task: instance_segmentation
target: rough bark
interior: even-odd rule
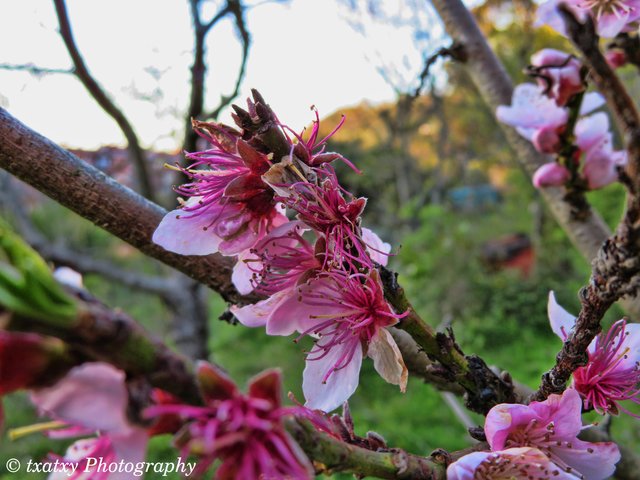
[[[28,183],[66,207],[140,250],[147,255],[175,268],[218,292],[229,302],[247,302],[237,292],[230,280],[233,260],[217,255],[203,257],[193,256],[184,256],[168,252],[151,241],[152,234],[166,212],[160,207],[147,200],[20,123],[5,110],[0,108],[0,167]]]

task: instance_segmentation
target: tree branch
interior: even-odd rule
[[[114,119],[123,133],[127,141],[130,154],[135,167],[138,180],[142,194],[147,198],[154,201],[154,194],[145,154],[143,150],[133,127],[124,114],[109,97],[94,78],[87,67],[74,39],[69,18],[64,0],[54,0],[55,7],[60,27],[60,33],[74,65],[74,73],[89,93],[106,113]]]
[[[239,296],[230,279],[233,263],[231,259],[217,255],[203,257],[178,255],[165,250],[151,241],[153,233],[166,211],[147,200],[20,123],[5,110],[0,108],[0,138],[4,138],[0,145],[0,166],[9,172],[88,220],[142,251],[147,255],[171,266],[220,293],[227,302],[242,303],[252,300]]]
[[[513,85],[502,64],[491,49],[472,15],[460,0],[431,0],[433,5],[444,23],[447,32],[454,42],[463,46],[467,54],[467,60],[463,64],[487,104],[494,110],[501,105],[510,104],[513,91]],[[602,243],[611,235],[611,231],[599,215],[589,208],[583,219],[575,219],[571,213],[571,206],[564,201],[564,188],[544,188],[539,191],[556,220],[585,259],[590,262],[595,258]],[[509,144],[516,153],[515,157],[519,165],[531,177],[539,166],[550,161],[547,157],[537,152],[530,142],[521,137],[513,128],[500,123]],[[627,298],[619,303],[633,319],[640,319],[640,300]]]
[[[330,474],[334,472],[351,473],[359,477],[366,477],[370,476],[387,479],[444,480],[446,476],[446,466],[450,458],[446,452],[437,450],[429,457],[422,457],[410,454],[400,449],[392,449],[388,451],[374,451],[344,442],[328,434],[318,431],[307,421],[291,418],[286,421],[286,427],[289,432],[305,452],[314,462],[318,473]]]
[[[598,40],[592,20],[582,25],[567,8],[561,10],[571,40],[582,53],[585,64],[590,68],[591,76],[608,103],[624,136],[628,155],[627,176],[629,181],[626,211],[613,236],[606,240],[593,263],[592,273],[589,284],[581,292],[581,309],[574,328],[557,356],[555,366],[543,375],[541,386],[531,399],[542,400],[552,393],[561,393],[574,370],[587,363],[587,347],[601,330],[600,321],[613,303],[624,295],[637,295],[640,282],[640,117],[624,86],[606,62],[598,46]]]
[[[51,74],[73,74],[76,72],[72,69],[53,68],[41,67],[36,65],[32,63],[22,64],[12,64],[2,63],[0,66],[0,70],[15,71],[24,71],[37,76]]]
[[[0,146],[0,166],[45,194],[150,256],[180,271],[220,293],[225,300],[232,303],[241,304],[258,300],[256,296],[244,297],[238,294],[231,281],[232,259],[215,254],[204,257],[179,255],[166,251],[151,241],[153,233],[165,213],[161,208],[138,195],[28,128],[12,117],[4,110],[0,108],[0,137],[4,139]],[[509,387],[501,382],[480,360],[473,357],[465,358],[456,345],[448,343],[450,338],[445,336],[447,346],[443,353],[439,353],[438,337],[429,338],[427,327],[423,325],[421,334],[425,344],[419,343],[420,347],[434,354],[435,359],[446,361],[454,357],[457,367],[446,366],[453,374],[448,376],[448,382],[462,381],[472,400],[472,409],[485,412],[495,404],[508,399]],[[408,355],[415,356],[421,354],[413,349]],[[441,374],[440,369],[430,373]],[[410,325],[418,325],[417,320]]]
[[[396,274],[381,266],[379,270],[387,300],[398,313],[407,312],[406,316],[400,320],[396,327],[407,332],[428,357],[439,362],[442,368],[439,372],[444,378],[463,387],[466,393],[466,407],[477,413],[485,414],[495,405],[501,403],[515,403],[517,400],[512,383],[497,376],[486,364],[482,359],[476,356],[466,356],[456,341],[451,330],[447,334],[435,332],[417,313],[406,297],[402,288],[396,281]]]
[[[242,56],[241,63],[233,90],[229,95],[222,96],[219,103],[211,113],[207,115],[207,118],[217,119],[223,109],[227,107],[239,95],[240,86],[245,76],[248,57],[251,42],[251,38],[246,26],[244,15],[244,7],[239,0],[229,0],[227,5],[235,20],[236,29],[242,40]]]
[[[149,385],[167,391],[187,403],[199,406],[202,402],[192,364],[167,348],[162,342],[150,339],[147,333],[134,321],[122,312],[112,311],[85,292],[77,290],[72,292],[79,306],[77,317],[68,323],[50,323],[0,310],[4,325],[8,330],[34,332],[59,338],[65,342],[65,361],[61,368],[70,369],[76,364],[93,361],[102,361],[110,363],[127,374],[133,418],[141,418],[137,409],[148,404]],[[428,458],[413,455],[399,449],[376,451],[352,444],[317,430],[309,421],[292,417],[285,419],[285,427],[312,461],[319,473],[343,472],[389,479],[445,479],[445,470],[452,457],[444,450],[437,450]],[[468,452],[458,452],[458,457]]]

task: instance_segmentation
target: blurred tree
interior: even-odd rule
[[[96,259],[86,246],[71,243],[56,232],[43,232],[31,219],[24,200],[25,188],[3,175],[3,194],[0,198],[1,206],[12,215],[22,234],[46,259],[57,265],[69,266],[84,274],[96,274],[126,286],[158,297],[171,313],[172,335],[179,349],[191,358],[208,358],[208,348],[209,294],[203,286],[181,274],[156,264],[145,268],[153,273],[143,274],[118,266],[115,258]],[[183,151],[197,151],[197,136],[191,127],[191,119],[214,120],[237,96],[244,77],[251,45],[251,38],[245,14],[248,9],[261,3],[241,0],[188,0],[194,36],[193,58],[191,72],[189,103],[184,118]],[[11,70],[27,70],[34,74],[74,74],[107,115],[111,116],[121,129],[126,140],[129,160],[135,167],[136,187],[146,197],[173,208],[175,199],[167,185],[167,179],[172,175],[174,184],[183,183],[184,177],[179,173],[152,171],[148,152],[142,148],[134,125],[108,92],[93,75],[88,66],[92,59],[85,61],[73,34],[72,23],[65,0],[53,0],[59,25],[59,32],[72,61],[72,69],[43,69],[33,64],[13,65],[1,65],[0,68]],[[222,95],[215,107],[209,108],[205,105],[208,69],[206,64],[207,38],[216,25],[227,18],[233,23],[241,48],[241,60],[232,92]],[[162,75],[150,65],[149,69],[157,75]],[[286,3],[287,0],[271,0],[277,3]],[[136,90],[135,95],[144,95]],[[147,100],[154,101],[153,95]]]

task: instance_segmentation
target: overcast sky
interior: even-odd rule
[[[283,121],[298,130],[312,119],[309,107],[315,103],[322,116],[362,101],[379,102],[391,100],[395,94],[376,69],[383,64],[393,64],[409,78],[421,71],[421,59],[410,28],[399,29],[365,20],[367,38],[350,26],[344,16],[349,12],[335,0],[292,0],[289,6],[262,4],[248,12],[247,23],[253,39],[246,78],[239,99],[246,98],[251,87],[258,87]],[[174,114],[184,112],[188,101],[188,83],[193,39],[186,0],[68,0],[68,9],[77,43],[92,73],[128,115],[146,146],[161,149],[176,149],[182,124]],[[35,77],[27,73],[0,71],[0,104],[23,122],[55,141],[71,147],[94,148],[103,144],[122,143],[122,135],[113,121],[104,114],[72,75],[57,74]],[[68,68],[71,62],[57,31],[57,23],[52,2],[48,0],[22,0],[2,3],[0,7],[0,63],[33,63],[41,67]],[[231,91],[240,60],[240,49],[230,21],[218,25],[208,37],[207,106],[213,107],[221,94]],[[156,95],[154,102],[136,99],[133,92]],[[147,67],[152,67],[162,75],[155,79]],[[393,8],[396,0],[389,0],[385,3]]]

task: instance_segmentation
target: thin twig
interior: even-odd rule
[[[107,114],[115,120],[123,133],[128,143],[128,148],[135,167],[138,180],[142,194],[153,202],[155,198],[145,153],[141,147],[139,140],[132,125],[123,113],[108,96],[90,72],[79,50],[74,38],[65,2],[64,0],[54,0],[55,6],[60,28],[60,33],[74,65],[74,73],[90,94]]]
[[[2,63],[0,66],[0,70],[15,71],[24,71],[36,76],[51,74],[73,74],[75,73],[74,69],[51,68],[38,66],[32,63],[22,64],[12,64]]]
[[[228,6],[235,20],[236,29],[240,36],[242,41],[242,55],[240,67],[236,79],[233,91],[228,95],[222,96],[219,103],[207,117],[216,120],[223,109],[230,105],[231,102],[238,96],[240,88],[246,72],[248,56],[251,43],[251,38],[246,26],[244,15],[245,8],[239,0],[229,0]]]

